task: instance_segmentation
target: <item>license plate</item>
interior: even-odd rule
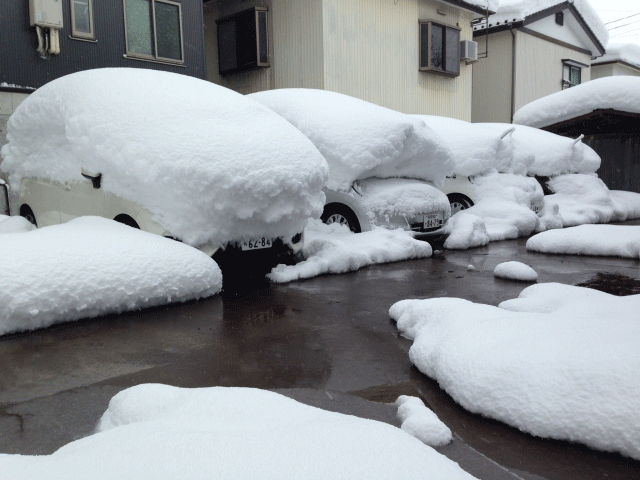
[[[243,251],[250,250],[254,250],[268,248],[272,247],[272,240],[269,238],[261,238],[261,239],[242,242],[241,247]]]
[[[442,214],[430,214],[424,216],[424,228],[432,228],[441,226],[443,222],[443,218]]]

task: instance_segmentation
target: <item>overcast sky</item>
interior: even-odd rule
[[[635,43],[640,44],[640,0],[589,0],[594,9],[596,10],[609,29],[610,33],[610,42],[623,43]]]

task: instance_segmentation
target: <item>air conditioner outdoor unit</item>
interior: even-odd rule
[[[478,60],[478,42],[468,40],[464,40],[460,42],[461,61],[465,61],[469,63],[474,62]]]
[[[38,26],[46,28],[59,29],[63,29],[63,19],[62,0],[29,0],[30,14],[30,26]]]

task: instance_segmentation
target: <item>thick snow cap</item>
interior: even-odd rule
[[[324,156],[329,164],[329,180],[326,187],[335,190],[348,190],[354,180],[372,177],[407,177],[427,180],[439,185],[446,175],[453,173],[452,154],[442,140],[420,119],[349,96],[324,90],[304,89],[280,89],[255,93],[248,96],[268,107],[289,121],[307,136]]]
[[[606,54],[592,62],[593,66],[604,63],[619,61],[625,62],[640,68],[640,45],[633,43],[611,43],[606,46]]]
[[[521,21],[531,15],[564,3],[567,0],[499,0],[499,5],[495,15],[489,16],[489,23],[495,25],[500,23]],[[603,46],[607,45],[609,38],[609,32],[603,21],[591,5],[588,0],[572,0],[571,2],[598,40]]]
[[[9,174],[10,183],[17,189],[23,176],[47,177],[59,182],[82,181],[81,169],[102,173],[104,190],[140,204],[152,212],[155,220],[174,236],[191,245],[208,243],[225,244],[231,241],[266,236],[287,236],[301,231],[308,217],[319,217],[325,200],[321,190],[327,175],[327,164],[311,142],[280,117],[256,102],[223,87],[184,75],[140,69],[119,68],[83,71],[60,78],[40,88],[23,102],[8,121],[7,145],[2,148],[2,169]]]
[[[540,128],[588,114],[597,109],[612,109],[625,112],[640,113],[640,77],[624,76],[616,76],[596,79],[556,93],[538,99],[522,107],[515,113],[513,123]]]

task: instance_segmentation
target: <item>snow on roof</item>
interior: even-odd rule
[[[498,6],[500,0],[458,0],[457,2],[445,0],[440,0],[446,3],[450,3],[455,5],[460,4],[467,4],[473,7],[480,8],[483,10],[487,10],[487,9],[491,12],[495,12]]]
[[[248,96],[267,106],[290,122],[309,138],[325,157],[329,165],[329,180],[326,187],[335,190],[348,190],[354,180],[375,176],[383,178],[398,177],[407,177],[423,179],[439,184],[453,169],[452,153],[436,133],[426,126],[422,120],[349,96],[329,91],[309,89],[281,89],[258,92]]]
[[[153,213],[155,220],[172,235],[191,245],[218,244],[264,236],[281,237],[301,231],[308,217],[321,215],[324,199],[321,189],[327,177],[327,163],[310,141],[283,119],[258,103],[226,88],[185,75],[136,68],[113,68],[83,71],[54,80],[29,96],[16,110],[8,122],[7,144],[3,148],[1,169],[9,174],[10,183],[17,190],[23,177],[32,176],[63,182],[83,182],[82,169],[102,174],[104,190],[144,206]]]
[[[612,43],[607,45],[605,55],[592,62],[592,65],[617,61],[625,62],[640,68],[640,45],[633,43]]]
[[[632,113],[640,113],[640,77],[624,76],[616,76],[596,79],[582,84],[538,99],[520,108],[514,115],[513,123],[541,128],[588,114],[597,109],[612,109]]]
[[[489,23],[491,24],[520,21],[524,20],[529,16],[564,3],[572,3],[593,33],[603,46],[607,44],[609,37],[609,33],[603,21],[591,5],[588,0],[571,0],[568,2],[565,0],[499,0],[499,5],[495,14],[489,17]]]

